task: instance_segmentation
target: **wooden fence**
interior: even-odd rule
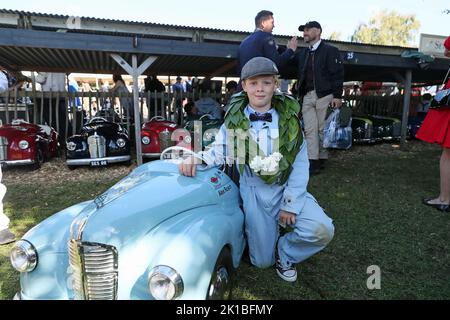
[[[16,90],[0,94],[0,120],[4,123],[9,123],[14,119],[21,118],[29,122],[37,124],[48,124],[56,129],[65,142],[68,136],[79,133],[84,123],[96,116],[104,116],[106,110],[113,110],[119,117],[111,117],[111,121],[120,123],[131,133],[130,128],[133,124],[131,119],[126,116],[121,102],[128,101],[132,107],[133,93],[121,94],[114,94],[110,92],[77,92],[73,93],[63,92],[21,91]],[[184,101],[195,100],[203,95],[192,92],[179,94],[170,92],[140,92],[139,97],[139,109],[142,123],[148,121],[154,116],[160,116],[183,125],[183,117],[179,115]],[[353,114],[365,114],[391,116],[400,116],[403,108],[403,96],[399,95],[392,96],[345,96],[344,98],[353,108]],[[203,96],[209,96],[223,102],[226,95],[215,93],[207,93]],[[415,106],[420,101],[415,96],[411,100],[410,114],[415,115]]]
[[[96,91],[90,92],[77,92],[71,93],[65,92],[21,91],[17,90],[0,94],[0,120],[4,123],[9,123],[14,119],[20,118],[34,124],[47,124],[53,127],[65,140],[69,136],[80,132],[84,123],[97,116],[104,117],[109,114],[109,120],[123,125],[131,134],[130,127],[135,123],[127,116],[122,104],[126,103],[133,107],[133,93],[117,94]],[[211,93],[204,94],[192,92],[185,93],[153,92],[139,92],[139,109],[142,123],[148,121],[154,116],[160,116],[183,125],[183,117],[179,116],[183,106],[187,101],[197,99],[203,96],[213,97],[219,101],[224,101],[225,96],[221,94]]]

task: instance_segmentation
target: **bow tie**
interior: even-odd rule
[[[251,113],[249,117],[250,121],[259,121],[272,122],[272,114],[270,113],[266,113],[258,115],[259,114]]]

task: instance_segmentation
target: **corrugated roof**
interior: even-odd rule
[[[156,27],[169,28],[187,30],[197,30],[210,32],[234,34],[245,36],[251,33],[250,32],[235,30],[193,26],[188,26],[169,24],[165,24],[148,22],[125,20],[110,19],[90,17],[82,16],[81,19],[90,21],[130,25]],[[32,16],[46,18],[52,18],[67,19],[72,16],[67,15],[53,14],[24,11],[5,9],[0,9],[0,13],[16,14],[23,16]],[[356,46],[368,46],[381,48],[400,49],[404,50],[409,49],[413,50],[418,48],[410,47],[380,45],[361,43],[350,42],[344,41],[326,40],[339,46],[340,45],[346,45],[350,44]],[[102,30],[97,30],[94,32],[91,30],[72,30],[69,32],[99,33],[105,34],[129,36],[134,34],[115,32],[109,32]],[[274,37],[290,39],[291,35],[280,35],[274,34]],[[141,35],[144,37],[158,37],[156,36]]]
[[[170,24],[166,24],[147,22],[126,20],[108,19],[82,16],[79,18],[100,22],[116,23],[127,24],[132,24],[149,26],[168,27],[172,28],[189,29],[195,29],[207,31],[214,31],[236,33],[243,34],[247,34],[250,32],[241,31],[237,30],[221,29],[205,27],[191,26],[187,26]],[[5,9],[0,9],[0,13],[6,13],[22,15],[32,15],[32,16],[56,18],[66,19],[70,17],[69,15],[52,14],[24,11]]]
[[[174,75],[180,74],[196,76],[237,76],[236,59],[239,42],[233,33],[248,34],[243,32],[204,28],[218,34],[203,33],[203,38],[196,40],[196,30],[191,27],[89,18],[82,19],[92,19],[95,23],[82,23],[86,29],[67,29],[66,22],[69,16],[45,14],[0,9],[0,47],[0,64],[10,70],[21,70],[59,72],[110,73],[126,73],[111,56],[112,52],[119,55],[130,64],[132,55],[136,54],[140,65],[149,55],[158,57],[146,71],[147,74]],[[420,70],[413,59],[404,59],[400,55],[404,48],[388,47],[341,42],[340,49],[344,59],[346,80],[397,81],[407,68],[413,70],[413,81],[435,81],[443,77],[448,68],[448,60],[438,59],[431,65],[429,70]],[[140,29],[135,26],[129,26],[130,23],[139,26],[150,25],[163,26],[167,29],[149,28],[145,29],[149,34],[137,34],[131,32]],[[28,29],[18,28],[17,15],[33,15],[29,18],[22,19],[20,23],[28,23]],[[284,69],[284,76],[296,78],[296,68]],[[133,38],[136,34],[139,38],[137,46]],[[116,23],[123,23],[123,27],[117,27]]]

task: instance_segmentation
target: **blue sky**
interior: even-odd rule
[[[450,14],[441,13],[446,9],[450,9],[450,2],[442,0],[388,0],[366,1],[362,0],[340,1],[331,0],[307,1],[291,1],[279,0],[275,1],[261,0],[257,1],[233,0],[218,1],[210,0],[200,0],[196,1],[180,0],[153,1],[149,0],[110,0],[106,1],[94,0],[79,0],[73,2],[43,0],[37,1],[23,0],[14,2],[10,1],[2,1],[1,8],[36,12],[138,21],[216,28],[231,30],[252,31],[254,27],[253,19],[257,12],[264,9],[274,11],[275,23],[274,34],[291,35],[302,35],[297,29],[299,24],[312,20],[318,20],[323,26],[323,37],[327,38],[333,31],[340,32],[342,41],[348,41],[359,24],[367,22],[372,14],[378,10],[383,9],[395,10],[402,14],[415,14],[421,25],[419,33],[433,34],[446,36],[450,35]],[[417,35],[414,45],[418,47],[419,39]]]

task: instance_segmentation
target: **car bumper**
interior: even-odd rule
[[[27,165],[34,164],[35,162],[34,160],[30,159],[25,159],[23,160],[0,160],[0,164],[3,165],[13,166],[16,165]]]
[[[141,155],[145,158],[155,158],[160,157],[161,153],[144,153]]]
[[[74,159],[68,159],[66,160],[66,164],[71,166],[80,165],[90,165],[92,161],[107,161],[109,165],[109,163],[116,163],[121,162],[128,161],[132,158],[131,157],[130,155],[126,155],[122,156],[105,157],[101,158],[94,158]]]
[[[375,143],[376,141],[376,139],[372,138],[356,138],[355,137],[354,142],[359,143]]]

